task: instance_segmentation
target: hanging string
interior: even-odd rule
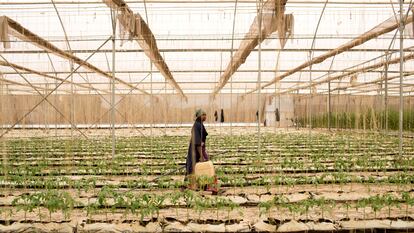
[[[276,133],[277,116],[277,112],[276,110],[278,109],[279,113],[279,117],[281,113],[280,105],[280,101],[281,95],[280,96],[281,87],[281,83],[279,82],[275,82],[275,94],[278,93],[278,96],[279,105],[278,108],[277,107],[276,100],[276,95],[274,95],[274,99],[273,97],[275,111],[274,116],[275,116],[274,127],[274,133]],[[280,49],[277,53],[277,56],[275,70],[275,76],[276,78],[278,73],[279,67],[279,62],[281,51]],[[279,121],[279,129],[280,127],[280,119]],[[279,90],[277,93],[277,89],[279,89]],[[279,85],[279,88],[276,87]]]
[[[256,110],[257,114],[257,140],[258,138],[257,152],[260,159],[261,151],[261,113],[262,115],[261,106],[261,87],[260,89],[261,83],[261,54],[262,50],[261,47],[261,43],[259,43],[258,46],[258,68],[257,87],[259,88],[257,96],[258,100],[257,101],[257,106]],[[262,35],[261,31],[262,27],[262,15],[263,7],[262,0],[256,0],[256,4],[258,15],[258,25],[259,37],[259,41],[262,41]]]
[[[111,150],[112,160],[114,160],[115,156],[115,143],[116,145],[115,136],[115,68],[116,68],[115,64],[116,46],[115,42],[116,32],[116,16],[117,12],[111,8],[112,31],[112,73],[111,86],[111,142],[112,142],[111,146]]]
[[[237,115],[233,113],[233,84],[232,75],[229,80],[230,82],[230,112],[229,116],[230,124],[230,133],[231,143],[233,139],[233,132],[232,123],[234,120],[234,116]],[[235,1],[233,16],[232,35],[231,42],[230,59],[231,69],[232,69],[233,69],[233,58],[234,40],[235,26],[236,20],[237,8],[238,0]],[[230,73],[234,73],[233,72],[232,70],[231,71]],[[231,120],[230,118],[231,116]]]
[[[222,126],[223,122],[222,122],[221,118],[223,118],[223,111],[221,111],[223,107],[222,104],[222,93],[220,89],[219,96],[219,101],[220,113],[220,117],[219,122],[220,120],[219,127],[219,133],[221,137],[222,135]],[[222,68],[223,58],[223,52],[221,52],[220,55],[220,78],[221,76],[222,70],[223,66]]]
[[[167,81],[168,80],[164,79],[164,136],[167,136],[167,111],[168,113],[167,106],[168,108],[167,103]]]
[[[70,132],[72,144],[73,144],[73,135],[74,127],[73,129],[74,119],[74,103],[73,90],[74,92],[73,85],[73,75],[72,73],[70,77],[71,85],[71,89],[70,94],[71,92],[70,119],[71,123],[72,121],[71,128],[71,134]],[[73,54],[69,41],[69,39],[65,28],[61,17],[59,12],[54,1],[55,0],[51,0],[52,4],[54,8],[60,23],[62,29],[64,34],[65,39],[65,43],[67,47],[71,54]],[[69,60],[70,67],[70,71],[72,72],[74,67],[73,61],[71,60]],[[71,152],[72,154],[74,153],[72,152]]]
[[[309,68],[309,86],[310,97],[308,101],[308,107],[309,133],[309,137],[311,137],[312,123],[312,96],[313,98],[312,92],[313,94],[312,85],[312,65],[310,65]],[[330,0],[326,0],[324,4],[323,8],[320,14],[313,37],[311,47],[309,51],[309,55],[308,57],[309,61],[311,61],[313,57],[313,50],[315,45],[317,33],[325,10],[328,2]]]
[[[153,92],[153,63],[151,59],[150,60],[150,104],[151,112],[150,131],[150,138],[151,136],[150,144],[151,150],[150,148],[151,155],[153,152],[153,143],[154,137],[153,139],[154,115],[154,106],[153,97],[154,99]],[[147,24],[149,27],[149,22],[147,9],[146,0],[143,1],[145,14]],[[151,49],[153,46],[153,44],[151,44]],[[152,43],[152,39],[151,42]]]

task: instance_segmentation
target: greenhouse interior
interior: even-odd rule
[[[126,0],[1,0],[0,5],[0,191],[0,232],[112,232],[414,232],[414,45],[413,0]]]

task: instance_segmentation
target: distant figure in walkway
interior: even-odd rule
[[[215,122],[218,122],[218,114],[217,109],[214,114],[215,120]]]
[[[223,123],[224,123],[225,119],[224,121],[224,111],[225,110],[221,109],[221,117],[220,122]]]
[[[278,123],[280,120],[280,115],[279,110],[277,107],[275,113],[275,118]]]

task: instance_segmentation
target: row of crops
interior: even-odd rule
[[[306,126],[310,124],[315,128],[328,128],[329,126],[333,128],[344,129],[346,128],[351,129],[364,129],[377,130],[382,129],[399,130],[399,111],[395,110],[381,111],[375,111],[372,109],[368,109],[360,113],[350,112],[343,112],[325,113],[317,114],[311,117],[311,123],[308,117],[303,117],[298,119],[298,124],[302,126]],[[403,120],[402,124],[403,130],[408,131],[414,131],[414,110],[403,110]]]
[[[211,196],[209,192],[184,190],[183,170],[175,170],[184,164],[188,145],[188,137],[179,136],[118,138],[116,144],[116,155],[112,158],[110,140],[105,138],[83,139],[41,138],[2,140],[2,161],[0,183],[2,191],[0,195],[0,232],[17,226],[31,227],[35,224],[70,224],[69,231],[93,231],[94,227],[114,227],[113,232],[123,227],[133,231],[253,231],[331,230],[361,228],[413,229],[414,209],[414,140],[405,138],[402,157],[398,152],[398,138],[374,133],[318,133],[289,132],[262,135],[261,150],[257,152],[257,137],[253,135],[221,136],[210,136],[207,146],[215,164],[223,194],[219,196]],[[377,221],[367,225],[365,221]]]

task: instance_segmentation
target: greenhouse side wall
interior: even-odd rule
[[[379,130],[387,128],[391,130],[398,130],[399,124],[399,97],[395,96],[388,97],[387,107],[385,107],[385,100],[383,96],[341,95],[331,95],[331,105],[330,124],[332,128],[367,129]],[[295,97],[295,115],[299,125],[303,127],[309,127],[310,122],[309,117],[309,111],[311,115],[313,128],[328,128],[328,95],[314,95],[311,97],[308,95],[300,95]],[[414,131],[414,97],[410,96],[403,97],[403,122],[404,130]],[[386,123],[386,118],[388,119]]]
[[[142,95],[117,95],[115,99],[116,104],[116,124],[174,124],[189,123],[193,121],[194,110],[198,108],[204,108],[208,115],[208,122],[215,122],[214,114],[217,110],[219,122],[222,108],[225,122],[252,123],[256,122],[257,100],[257,94],[244,96],[232,94],[233,101],[230,101],[230,94],[220,94],[213,100],[209,94],[191,94],[187,103],[177,95],[156,95],[151,102],[151,97]],[[68,95],[55,95],[47,98],[59,111],[58,113],[49,103],[44,102],[31,113],[21,121],[20,125],[38,125],[69,124],[70,114],[73,108],[75,124],[97,125],[110,123],[110,95],[73,95],[75,106],[71,107],[72,97]],[[309,112],[312,117],[312,128],[328,128],[328,118],[327,95],[313,95],[311,99],[306,95],[283,95],[280,102],[277,95],[274,99],[271,94],[263,94],[261,104],[262,122],[266,120],[268,126],[273,126],[275,122],[275,108],[280,112],[280,122],[276,122],[277,127],[286,127],[296,125],[304,127],[309,126]],[[385,128],[384,96],[341,95],[332,95],[331,102],[331,127],[338,128],[377,129]],[[1,99],[1,113],[0,124],[5,125],[10,125],[14,123],[30,110],[33,106],[41,100],[40,96],[26,95],[3,95]],[[398,97],[393,96],[388,99],[388,128],[393,129],[398,129],[398,113],[399,101]],[[404,102],[404,129],[413,129],[414,115],[414,97],[405,97]],[[309,99],[312,106],[310,110],[308,104]]]
[[[218,114],[218,121],[220,121],[221,108],[224,112],[225,122],[256,122],[257,100],[257,95],[248,95],[241,99],[241,95],[232,94],[233,102],[230,101],[230,94],[220,94],[213,100],[209,94],[196,94],[188,95],[188,102],[186,102],[177,95],[166,95],[156,94],[152,100],[150,96],[138,95],[116,95],[116,124],[164,124],[191,123],[194,119],[194,115],[195,109],[200,108],[205,109],[208,115],[208,122],[215,122],[214,115],[216,110]],[[73,108],[74,118],[76,124],[110,124],[110,95],[73,95],[74,101],[74,105],[72,109],[71,105],[72,99],[71,95],[53,95],[47,99],[60,111],[58,113],[50,104],[45,101],[41,104],[31,113],[21,121],[20,125],[69,124],[70,114]],[[1,99],[1,113],[0,124],[6,125],[10,125],[14,123],[28,112],[37,103],[43,99],[39,96],[31,95],[3,95]],[[262,95],[262,112],[267,96]]]

